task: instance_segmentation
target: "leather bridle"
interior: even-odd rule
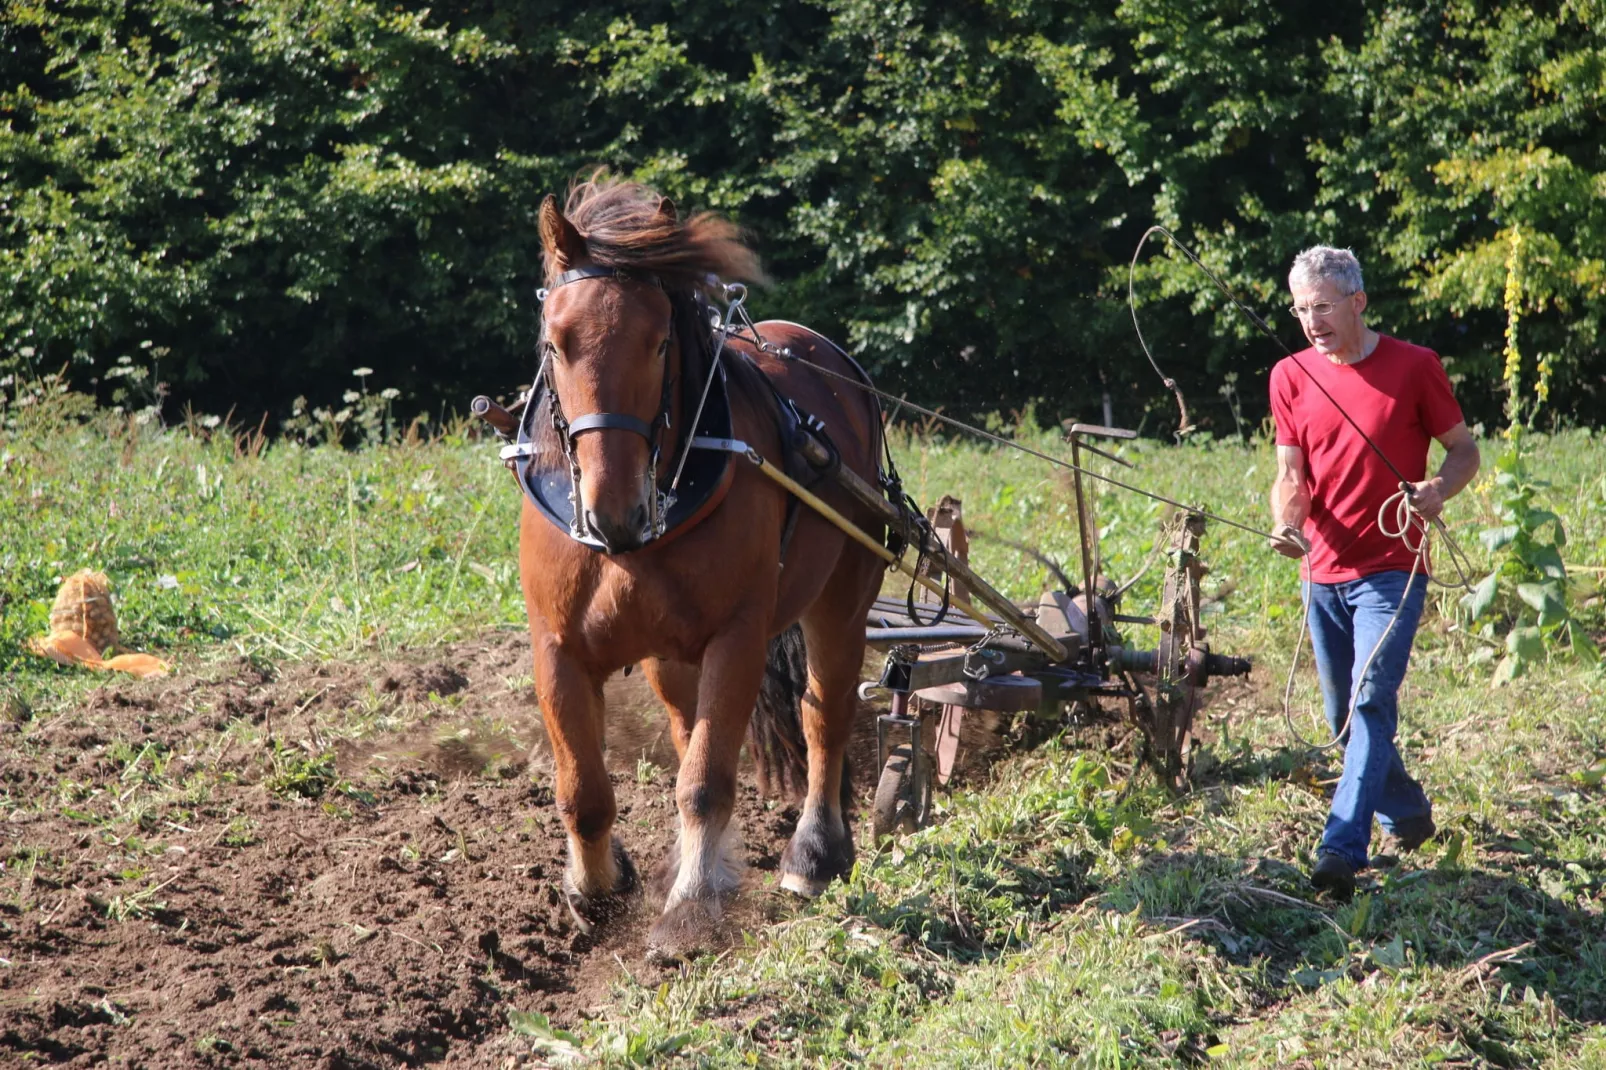
[[[537,380],[543,380],[550,394],[551,421],[570,469],[571,481],[570,499],[574,509],[570,535],[577,539],[598,538],[590,527],[581,498],[581,472],[574,444],[581,434],[594,431],[621,430],[641,436],[650,447],[646,474],[649,486],[647,523],[641,539],[644,544],[664,534],[667,514],[674,501],[672,492],[661,491],[657,483],[663,432],[670,428],[674,381],[669,371],[668,354],[674,335],[674,314],[672,302],[669,326],[658,354],[663,361],[663,380],[658,412],[650,423],[630,414],[607,412],[590,413],[570,420],[564,415],[549,360],[555,348],[543,329],[541,369]],[[543,303],[550,291],[583,280],[604,278],[644,282],[663,290],[662,281],[655,276],[633,274],[618,268],[592,265],[562,272],[548,288],[536,291]]]

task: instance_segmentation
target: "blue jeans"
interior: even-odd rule
[[[1309,583],[1309,624],[1328,723],[1336,735],[1348,714],[1353,688],[1360,691],[1345,743],[1344,765],[1319,850],[1336,853],[1358,869],[1366,867],[1374,814],[1386,832],[1393,832],[1397,824],[1431,814],[1431,805],[1420,785],[1405,772],[1395,741],[1397,726],[1397,692],[1404,678],[1425,598],[1427,578],[1419,573],[1407,592],[1408,571],[1388,571],[1337,584]],[[1399,617],[1363,680],[1357,679],[1398,608]]]

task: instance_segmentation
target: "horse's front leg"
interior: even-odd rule
[[[683,750],[676,791],[680,820],[679,863],[661,915],[648,936],[649,957],[660,960],[689,958],[708,948],[716,937],[724,902],[740,884],[740,862],[733,858],[728,839],[736,792],[738,760],[746,728],[764,673],[767,645],[764,624],[744,619],[729,626],[707,646],[702,662],[697,691],[697,715]]]
[[[604,711],[601,681],[594,678],[552,638],[536,641],[534,664],[537,693],[554,758],[556,804],[568,834],[568,862],[563,881],[564,895],[577,924],[585,932],[621,913],[638,885],[635,869],[621,843],[611,834],[617,814],[613,789],[604,764]]]

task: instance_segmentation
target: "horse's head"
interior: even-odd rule
[[[611,553],[634,550],[653,537],[654,469],[670,380],[671,306],[659,280],[620,273],[579,279],[551,289],[544,304],[546,357],[551,386],[569,424],[570,450],[582,473],[577,515]],[[588,254],[585,240],[549,195],[541,209],[540,226],[551,282],[571,271],[598,266]],[[674,208],[666,199],[657,210],[668,225],[674,224]]]
[[[572,188],[565,210],[549,195],[540,210],[540,231],[546,263],[545,358],[555,408],[567,422],[565,447],[580,478],[576,520],[614,554],[636,549],[655,536],[659,488],[655,484],[658,452],[667,442],[665,431],[678,352],[672,328],[676,313],[669,294],[690,295],[712,275],[753,280],[763,278],[756,259],[728,220],[706,213],[682,220],[671,202],[639,184],[612,180],[599,171]]]

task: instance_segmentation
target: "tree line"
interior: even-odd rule
[[[805,321],[846,343],[890,389],[952,411],[1104,419],[1158,433],[1175,428],[1176,407],[1138,347],[1128,303],[1128,260],[1151,222],[1171,227],[1294,347],[1304,342],[1286,306],[1285,271],[1297,250],[1320,241],[1355,248],[1366,269],[1374,325],[1443,353],[1471,421],[1500,419],[1508,306],[1515,299],[1532,380],[1547,385],[1546,419],[1598,423],[1606,374],[1599,330],[1606,303],[1606,0],[1525,3],[1122,0],[817,0],[781,6],[718,0],[448,0],[8,0],[0,21],[0,378],[61,369],[108,401],[147,404],[165,382],[165,405],[286,418],[298,396],[335,407],[356,387],[396,391],[398,409],[435,411],[529,380],[538,322],[538,203],[595,163],[655,185],[684,208],[724,211],[748,228],[775,282],[751,299],[756,314]],[[1282,350],[1257,334],[1195,267],[1151,243],[1134,276],[1137,311],[1161,368],[1180,383],[1198,425],[1219,435],[1256,427],[1265,416],[1265,375]]]

